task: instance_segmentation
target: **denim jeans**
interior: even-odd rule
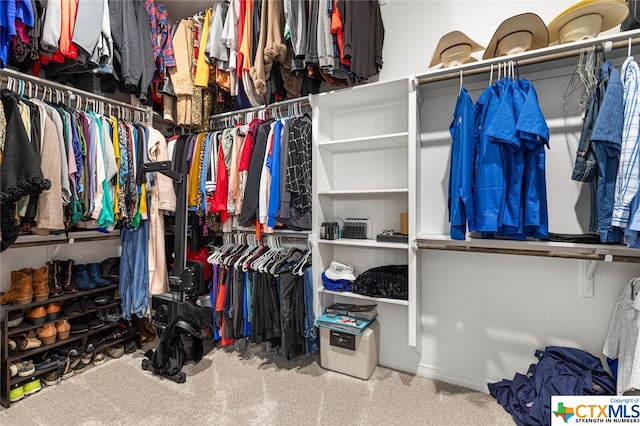
[[[319,338],[317,330],[315,327],[315,317],[313,305],[314,296],[313,291],[313,268],[311,267],[304,270],[303,277],[304,299],[305,310],[304,331],[306,350],[306,354],[309,355],[315,352],[319,349]]]
[[[148,309],[149,303],[149,282],[148,259],[148,249],[149,227],[148,221],[141,221],[139,228],[135,229],[127,227],[123,227],[121,231],[121,243],[122,249],[119,273],[119,291],[121,299],[122,317],[130,321],[133,312],[138,318],[143,318]]]
[[[615,189],[622,139],[623,119],[624,115],[623,88],[619,72],[608,60],[603,64],[600,74],[600,80],[607,83],[601,106],[595,122],[591,136],[591,141],[598,166],[597,201],[598,215],[598,232],[602,243],[621,242],[623,238],[622,229],[612,226],[612,218],[615,199]]]

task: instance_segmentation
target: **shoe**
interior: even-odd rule
[[[49,323],[44,326],[38,329],[37,332],[38,339],[41,340],[44,345],[49,345],[55,343],[57,334],[57,330],[53,323]]]
[[[48,267],[49,266],[45,265],[38,269],[30,269],[32,278],[33,300],[38,301],[43,301],[49,299],[50,291],[48,283],[49,279]]]
[[[62,310],[62,304],[59,302],[52,302],[45,306],[46,312],[46,320],[49,321],[54,321],[59,318],[60,313]]]
[[[18,376],[21,377],[27,377],[35,373],[35,366],[32,360],[27,360],[29,361],[24,361],[18,364]]]
[[[104,324],[104,322],[99,319],[96,317],[97,318],[93,318],[88,321],[88,325],[89,329],[96,329],[102,327]]]
[[[35,325],[41,325],[45,323],[47,314],[45,308],[42,306],[37,306],[30,309],[26,314],[26,319],[30,324]]]
[[[9,338],[8,341],[8,352],[10,353],[16,350],[18,346],[18,344],[16,341],[16,340]]]
[[[21,311],[14,311],[16,312],[11,312],[8,317],[7,326],[10,328],[15,327],[19,325],[23,322],[24,317],[24,313]]]
[[[99,306],[103,306],[113,302],[113,299],[108,295],[99,295],[95,297],[94,303]]]
[[[137,346],[135,341],[133,340],[129,340],[124,346],[124,352],[125,354],[129,354],[133,353],[137,350]]]
[[[63,290],[62,285],[60,279],[60,261],[57,260],[52,262],[47,262],[48,270],[48,277],[49,297],[55,297],[63,294]]]
[[[96,288],[96,283],[93,281],[91,279],[88,271],[86,265],[82,264],[73,266],[72,281],[79,290],[88,290]]]
[[[156,334],[147,317],[145,317],[140,320],[139,326],[140,324],[140,331],[142,336],[141,343],[150,342],[154,340],[156,336]]]
[[[15,363],[11,363],[9,366],[10,372],[10,376],[11,378],[17,375],[18,373],[18,367]]]
[[[65,261],[60,261],[60,268],[59,272],[61,285],[64,293],[74,293],[78,291],[78,289],[72,279],[73,271],[74,260],[69,260]]]
[[[17,336],[20,341],[19,346],[21,351],[38,348],[42,345],[42,342],[36,338],[34,329],[27,334],[22,334]]]
[[[113,358],[119,358],[123,356],[124,354],[124,346],[121,344],[117,344],[112,346],[105,349],[106,354],[110,357]]]
[[[89,329],[88,325],[84,323],[75,323],[71,325],[71,330],[70,330],[72,334],[77,334],[87,332]]]
[[[10,402],[15,402],[21,400],[24,396],[24,389],[23,385],[17,385],[11,389],[9,395]]]
[[[113,299],[117,301],[121,300],[119,292],[119,289],[115,289]]]
[[[42,380],[45,385],[47,386],[51,386],[59,384],[61,382],[61,378],[59,373],[57,372],[59,371],[52,371],[46,375]]]
[[[119,279],[119,273],[120,257],[111,257],[113,258],[108,258],[100,262],[100,273],[103,278],[107,278],[113,283],[118,283]]]
[[[80,305],[83,313],[92,312],[96,310],[97,308],[94,302],[89,298],[80,298]]]
[[[30,395],[39,391],[42,389],[40,379],[38,378],[34,378],[34,379],[24,384],[24,394],[26,395]]]
[[[95,365],[99,365],[104,363],[106,359],[106,353],[103,351],[99,351],[93,355],[93,364]]]
[[[60,364],[60,356],[53,351],[49,351],[44,353],[39,363],[35,364],[36,371],[44,370],[55,366]]]
[[[78,300],[74,300],[70,302],[69,302],[63,306],[63,311],[64,315],[69,316],[74,316],[82,313],[82,308],[80,303]]]
[[[86,265],[86,266],[90,279],[94,282],[97,287],[102,287],[110,285],[111,281],[108,279],[103,277],[101,273],[100,266],[98,263],[90,263]]]
[[[74,361],[72,363],[70,358],[68,357],[67,356],[65,363],[65,369],[64,367],[63,373],[61,377],[62,380],[66,380],[74,375],[74,369],[75,365],[80,362],[79,358]]]
[[[86,364],[82,361],[83,359],[84,358],[79,358],[79,359],[75,361],[72,363],[74,372],[74,374],[78,374],[85,370],[88,364]]]
[[[15,304],[26,304],[31,303],[33,297],[32,278],[30,268],[24,268],[17,271],[11,271],[11,285],[8,292],[1,295],[0,298],[0,304],[12,303]]]
[[[58,335],[58,339],[61,340],[65,340],[69,338],[71,330],[71,325],[66,318],[62,320],[58,321],[56,324],[56,330]]]
[[[93,358],[93,353],[87,353],[81,358],[81,362],[86,365],[90,364]]]

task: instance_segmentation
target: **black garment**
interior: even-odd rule
[[[240,226],[251,226],[258,212],[259,204],[260,180],[270,127],[274,120],[271,119],[260,125],[257,133],[249,165],[246,185],[244,195],[244,199],[242,211],[239,220]]]
[[[6,137],[3,155],[3,160],[0,170],[0,209],[11,208],[11,205],[25,195],[36,195],[51,187],[51,182],[44,178],[40,166],[39,158],[33,144],[29,142],[20,114],[18,102],[18,95],[4,88],[0,93],[6,119]]]
[[[243,272],[241,268],[236,269],[232,267],[233,275],[233,311],[234,313],[233,324],[235,335],[234,334],[235,339],[243,338],[244,337],[244,323],[243,325],[244,317],[244,287]],[[233,260],[236,261],[239,257]]]
[[[262,4],[263,0],[254,0],[252,8],[252,22],[250,54],[250,63],[253,64],[255,63],[255,58],[259,41],[260,34],[261,28],[261,20]]]
[[[304,315],[300,316],[300,305],[304,306],[304,300],[299,300],[303,296],[302,287],[302,277],[289,271],[281,273],[279,277],[280,281],[282,333],[282,345],[284,349],[284,354],[287,359],[291,359],[303,352],[304,339],[302,334],[296,331],[304,328]]]
[[[319,65],[319,60],[317,44],[317,32],[319,8],[319,0],[310,0],[311,5],[307,21],[307,35],[308,33],[305,55],[305,65]]]
[[[40,147],[40,143],[42,131],[40,121],[40,111],[38,107],[29,101],[27,104],[30,110],[30,115],[31,133],[30,138],[31,142],[34,147],[38,163],[41,164]],[[26,212],[23,219],[28,222],[34,222],[37,212],[39,195],[35,194],[29,197],[29,201]]]
[[[292,201],[299,213],[311,212],[312,188],[311,184],[312,174],[312,126],[311,119],[306,115],[292,120],[289,129],[289,157],[287,173],[286,189],[292,193]]]
[[[339,1],[338,6],[343,20],[344,34],[344,48],[343,52],[344,58],[351,61],[350,71],[360,77],[367,79],[378,74],[382,66],[382,51],[385,33],[378,0],[361,0],[359,1]]]
[[[140,98],[141,103],[147,102],[147,92],[155,70],[155,66],[151,41],[151,29],[148,15],[142,0],[132,0],[128,1],[108,1],[112,35],[114,42],[114,63],[120,65],[114,67],[123,86],[123,90],[132,93],[136,93]]]

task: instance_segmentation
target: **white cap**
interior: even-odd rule
[[[353,265],[346,265],[333,260],[330,265],[325,271],[325,276],[329,279],[334,281],[343,280],[353,281],[356,279],[355,274],[355,269]]]

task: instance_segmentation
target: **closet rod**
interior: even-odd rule
[[[209,122],[212,123],[224,120],[226,118],[231,117],[235,115],[246,114],[251,112],[255,112],[275,108],[292,105],[298,103],[303,107],[310,106],[308,95],[307,97],[296,98],[273,103],[268,105],[264,105],[238,110],[230,111],[223,113],[210,116]]]
[[[79,89],[74,88],[55,82],[38,77],[16,71],[8,68],[0,69],[0,75],[2,83],[8,83],[7,77],[12,77],[18,80],[28,81],[38,85],[60,90],[68,94],[79,95],[83,98],[87,98],[98,101],[136,111],[143,113],[147,119],[148,108],[138,107],[125,102],[114,100],[104,96],[99,95]]]
[[[521,255],[541,257],[546,257],[572,259],[606,261],[607,259],[605,254],[590,253],[568,252],[551,251],[529,250],[491,248],[459,246],[445,246],[438,244],[432,244],[417,242],[415,246],[419,249],[470,252],[515,255]],[[640,263],[640,257],[632,256],[624,256],[614,255],[613,260],[617,262],[634,263]]]
[[[460,70],[464,77],[474,75],[490,72],[492,69],[496,70],[496,65],[511,61],[517,62],[518,66],[523,66],[536,64],[550,61],[564,59],[580,55],[581,51],[594,45],[585,44],[581,47],[569,50],[518,59],[518,57],[504,57],[504,59],[496,58],[492,59],[490,64],[482,65],[482,62],[469,66],[464,66],[448,69],[446,73],[430,76],[417,77],[416,79],[419,85],[436,82],[460,78]],[[629,38],[611,42],[611,50],[629,47]],[[640,38],[631,38],[631,45],[634,46],[640,44]],[[598,51],[602,51],[602,42],[598,42],[597,47]],[[527,54],[533,51],[529,51],[522,54]]]

